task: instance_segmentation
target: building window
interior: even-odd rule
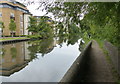
[[[0,11],[0,17],[2,17],[2,13]]]
[[[20,15],[20,28],[23,28],[23,15]]]
[[[23,28],[23,22],[20,22],[20,28]]]
[[[14,17],[14,13],[11,13],[10,16],[13,17]]]
[[[11,35],[15,36],[17,34],[14,32],[10,32],[10,36]]]
[[[24,16],[20,15],[20,22],[23,22],[23,17]]]
[[[27,22],[30,22],[30,17],[27,17]]]
[[[23,35],[23,30],[20,30],[21,35]]]
[[[0,5],[0,8],[3,8],[3,5]]]
[[[15,19],[14,13],[11,13],[10,15],[10,19],[16,20]]]

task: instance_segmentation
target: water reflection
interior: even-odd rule
[[[28,55],[29,52],[26,52],[27,48],[27,45],[25,43],[21,42],[22,43],[18,43],[5,45],[2,46],[2,53],[1,51],[2,57],[1,64],[0,64],[2,67],[1,69],[0,67],[0,72],[2,72],[0,75],[5,76],[9,76],[17,71],[18,71],[25,67],[30,60],[31,62],[31,59]]]
[[[31,56],[36,56],[36,53],[41,53],[43,57],[45,54],[46,54],[51,52],[54,48],[56,44],[56,40],[55,42],[53,38],[49,38],[47,39],[40,40],[34,41],[30,41],[29,44],[33,44],[27,48],[29,49],[28,50],[32,53],[28,54]]]
[[[66,72],[70,67],[74,61],[79,55],[80,54],[79,45],[81,41],[82,40],[77,40],[80,38],[74,37],[73,38],[67,37],[59,37],[54,38],[51,38],[42,40],[23,42],[18,43],[3,45],[1,50],[0,53],[2,56],[0,59],[2,59],[1,62],[0,66],[2,66],[2,68],[0,68],[0,72],[3,77],[2,77],[4,82],[42,82],[57,82],[63,77]]]

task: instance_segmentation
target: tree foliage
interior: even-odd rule
[[[1,29],[5,28],[4,24],[1,20],[0,23],[0,28],[3,28]]]
[[[55,16],[59,18],[63,18],[63,24],[67,25],[69,31],[70,30],[71,30],[69,26],[70,25],[74,23],[75,25],[79,25],[81,27],[79,28],[83,34],[87,32],[88,36],[90,34],[92,38],[94,38],[105,39],[118,46],[119,46],[120,40],[120,33],[119,35],[120,29],[120,2],[101,2],[103,3],[96,2],[98,3],[92,2],[89,3],[85,2],[65,2],[61,3],[59,2],[55,2],[53,6],[49,5],[48,6],[47,8],[48,12],[52,12]],[[83,13],[84,17],[82,20],[80,18]],[[68,32],[71,33],[73,32]]]
[[[11,31],[15,31],[16,29],[16,25],[13,19],[10,20],[9,28]]]
[[[119,26],[120,28],[120,2],[107,2],[105,3],[91,3],[88,5],[87,12],[88,12],[85,16],[83,20],[85,24],[89,26],[90,28],[90,32],[93,38],[105,39],[110,41],[111,42],[116,45],[119,46],[120,40],[119,41],[120,37],[120,33],[119,35],[120,30]]]
[[[29,21],[30,24],[28,28],[29,31],[34,33],[34,35],[36,35],[41,38],[46,38],[52,36],[53,32],[53,28],[52,25],[47,23],[48,18],[44,17],[37,18],[33,17],[30,17],[30,23]]]
[[[73,24],[78,25],[80,30],[83,34],[84,35],[88,34],[89,35],[93,38],[106,39],[112,43],[118,46],[120,45],[120,33],[119,35],[120,29],[120,2],[87,2],[66,2],[62,1],[60,2],[54,2],[50,3],[46,2],[41,2],[41,6],[44,6],[44,9],[42,10],[47,10],[47,12],[51,12],[56,17],[54,18],[58,18],[62,20],[62,23],[65,29],[62,29],[61,27],[61,31],[70,30],[70,25]],[[81,21],[81,17],[85,17],[82,19]]]
[[[12,34],[12,38],[13,37],[13,33],[16,29],[16,25],[13,19],[11,19],[9,24],[9,28]]]
[[[39,30],[39,34],[44,38],[46,38],[53,35],[53,26],[47,23],[47,22],[49,19],[45,17],[43,17],[39,19],[40,21],[38,25]]]
[[[29,22],[29,27],[28,28],[29,32],[37,33],[38,32],[37,25],[37,19],[34,17],[29,17],[30,21]]]

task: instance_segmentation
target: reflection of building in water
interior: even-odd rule
[[[2,69],[0,66],[0,75],[5,76],[9,76],[14,73],[20,70],[26,66],[31,59],[30,58],[27,54],[29,54],[24,52],[26,51],[27,53],[26,47],[27,47],[25,43],[23,42],[14,44],[3,45],[3,48],[5,51],[4,55],[2,57],[2,61],[0,65],[2,65]]]
[[[26,61],[31,59],[31,56],[29,55],[30,51],[28,49],[29,46],[31,46],[31,44],[29,44],[26,42],[24,42],[24,46],[26,47],[24,47],[25,59]]]
[[[0,59],[3,59],[0,62],[1,62],[0,65],[1,66],[3,67],[0,67],[0,75],[5,76],[10,76],[10,75],[15,73],[16,72],[20,71],[22,69],[29,64],[27,63],[31,61],[36,58],[37,58],[36,53],[37,55],[37,52],[42,54],[43,55],[51,52],[54,48],[56,44],[56,42],[52,39],[46,39],[44,40],[43,40],[39,42],[34,42],[29,44],[26,42],[22,42],[11,44],[3,45],[2,48],[3,46],[2,52],[0,52],[0,54],[2,54],[1,58]]]

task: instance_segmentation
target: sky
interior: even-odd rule
[[[44,1],[52,2],[50,1],[52,0],[30,0],[32,2],[33,1],[37,3],[29,5],[28,4],[27,8],[33,15],[34,16],[44,16],[46,13],[45,9],[44,11],[42,11],[43,7],[41,7],[38,11],[37,9],[40,5],[39,6],[39,2]],[[55,19],[52,13],[49,13],[47,16],[51,17],[52,19],[58,21],[62,21],[64,19],[59,20],[61,19]],[[25,0],[15,0],[22,3],[25,3],[23,1]],[[84,15],[82,14],[83,17],[79,18],[82,20],[83,19]],[[26,3],[28,2],[26,1],[30,1],[28,0],[26,0],[25,4]]]
[[[45,16],[43,15],[47,16],[44,14],[48,13],[44,10],[45,11],[42,11],[43,7],[42,6],[39,10],[37,9],[40,5],[39,6],[39,1],[44,1],[46,0],[30,0],[31,1],[37,2],[34,4],[28,5],[27,8],[33,15],[34,16]],[[49,13],[46,15],[50,17],[54,20],[59,21],[59,19],[55,19],[52,13]],[[15,0],[22,3],[24,3],[24,0]],[[30,1],[28,0],[26,0],[25,4],[27,1]],[[48,0],[47,1],[51,1],[49,0]]]
[[[37,8],[39,7],[39,3],[35,3],[35,4],[28,5],[27,7],[29,11],[34,15],[32,16],[42,16],[46,14],[46,11],[42,11],[42,9],[41,7],[38,11]],[[15,0],[22,3],[24,1],[22,0]],[[48,14],[51,16],[52,16],[52,14]],[[38,0],[36,0],[36,1],[37,1]]]

